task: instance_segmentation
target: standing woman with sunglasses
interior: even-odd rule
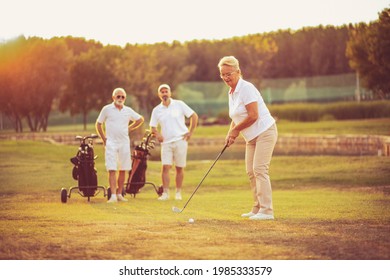
[[[144,122],[144,118],[140,114],[136,113],[133,109],[125,105],[126,93],[124,89],[120,88],[115,88],[112,94],[113,102],[103,107],[97,119],[96,126],[97,132],[103,141],[105,149],[105,162],[109,177],[109,183],[112,195],[108,202],[109,203],[120,201],[128,201],[122,195],[126,172],[131,170],[131,157],[129,132],[136,129]],[[116,172],[119,171],[117,179]],[[104,123],[105,129],[102,128]]]
[[[260,93],[253,84],[243,79],[238,60],[233,56],[222,57],[218,64],[220,76],[229,88],[229,115],[232,120],[230,128],[225,141],[227,146],[231,146],[240,133],[244,138],[246,142],[246,151],[245,155],[246,167],[246,171],[249,177],[254,201],[251,211],[240,216],[254,220],[274,220],[274,215],[272,197],[272,191],[269,173],[269,168],[273,152],[277,139],[278,134],[275,120],[271,115]]]

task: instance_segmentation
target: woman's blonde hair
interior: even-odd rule
[[[236,70],[240,70],[239,61],[233,56],[226,56],[222,58],[221,58],[218,64],[218,68],[221,69],[222,66],[230,66],[234,68]]]

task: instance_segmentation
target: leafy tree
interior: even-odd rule
[[[150,114],[152,109],[159,101],[157,94],[157,89],[160,84],[165,83],[169,84],[173,92],[179,84],[187,80],[196,69],[195,63],[188,63],[187,60],[189,53],[188,49],[183,45],[178,42],[174,42],[171,44],[165,43],[161,43],[150,45],[126,45],[124,52],[123,61],[117,64],[116,73],[128,93],[132,96],[136,96],[140,109],[146,114]]]
[[[156,52],[158,59],[157,71],[162,71],[163,80],[158,81],[158,84],[165,83],[170,84],[172,91],[181,83],[188,80],[189,77],[196,71],[197,67],[194,63],[188,62],[187,59],[189,55],[189,52],[185,45],[179,44],[181,43],[175,41],[171,44],[164,43],[160,43],[149,46],[151,48]],[[152,94],[156,94],[157,88],[157,84]]]
[[[69,36],[44,40],[40,38],[18,38],[0,45],[0,110],[12,120],[16,131],[22,131],[24,120],[32,131],[46,130],[48,116],[54,103],[62,111],[69,110],[72,115],[82,114],[85,130],[89,111],[98,110],[111,100],[111,92],[116,87],[123,87],[128,92],[132,106],[147,113],[159,102],[156,92],[158,85],[162,83],[169,83],[173,90],[183,81],[220,81],[217,65],[220,58],[227,55],[234,55],[240,60],[244,77],[257,83],[263,78],[282,78],[337,74],[351,71],[350,65],[360,74],[365,85],[372,89],[376,94],[383,96],[389,92],[389,33],[389,9],[385,9],[381,14],[378,21],[370,24],[363,24],[338,27],[326,26],[303,28],[297,31],[285,30],[262,34],[257,34],[221,40],[194,40],[182,44],[178,42],[147,45],[128,45],[124,48],[116,46],[104,46],[99,42]],[[347,53],[350,63],[345,54],[346,45],[348,36],[350,36]]]
[[[187,63],[195,64],[197,68],[189,77],[188,81],[214,81],[218,80],[216,66],[216,61],[220,58],[215,50],[221,45],[215,41],[201,40],[193,40],[193,41],[186,43],[185,46],[187,49],[189,54],[187,58]]]
[[[269,34],[276,42],[277,50],[276,54],[272,57],[269,63],[269,67],[265,70],[264,76],[267,78],[295,77],[296,68],[293,62],[293,58],[295,53],[294,46],[294,34],[289,30],[283,31],[273,32]]]
[[[71,115],[82,114],[83,118],[84,130],[87,130],[87,117],[89,112],[94,109],[98,110],[110,100],[111,93],[117,85],[118,81],[114,74],[114,70],[118,61],[122,54],[120,47],[110,46],[103,48],[92,48],[87,52],[82,52],[79,56],[75,57],[70,69],[70,77],[68,85],[60,100],[59,107],[61,111],[69,110]]]
[[[127,45],[124,50],[123,59],[117,65],[115,72],[122,86],[126,91],[128,95],[137,99],[138,103],[137,105],[133,105],[134,108],[139,107],[147,113],[151,112],[152,108],[158,103],[158,98],[156,93],[158,85],[163,82],[167,82],[164,74],[167,70],[168,66],[159,64],[158,50],[148,45]]]
[[[340,27],[328,26],[321,26],[304,28],[297,31],[283,30],[269,33],[269,36],[275,40],[277,48],[276,54],[272,57],[268,67],[266,69],[267,78],[280,78],[303,77],[308,77],[320,75],[328,75],[352,72],[349,66],[348,61],[345,55],[346,42],[348,38],[348,28],[345,26]]]
[[[239,38],[233,39],[227,47],[239,59],[242,70],[245,77],[254,81],[259,81],[264,78],[267,66],[269,65],[269,62],[276,52],[277,48],[274,40],[270,37],[257,34],[258,35],[249,35]],[[215,64],[219,63],[216,60]]]
[[[373,22],[369,25],[365,24],[359,24],[351,27],[350,38],[347,44],[347,56],[350,60],[351,67],[357,71],[362,80],[362,84],[370,89],[379,97],[384,98],[390,94],[390,13],[390,9],[388,8],[381,12],[377,21]]]
[[[72,51],[72,55],[76,57],[80,55],[82,53],[88,52],[90,49],[95,48],[99,49],[104,48],[102,44],[93,40],[85,40],[87,39],[80,37],[76,37],[68,36],[67,37],[63,37],[59,38],[62,39],[66,44],[68,48],[68,49]]]
[[[26,57],[24,70],[28,76],[25,80],[25,85],[26,89],[25,93],[28,97],[25,104],[30,106],[24,110],[26,119],[31,131],[46,131],[48,123],[48,119],[53,103],[54,99],[60,95],[63,87],[67,79],[67,75],[68,63],[70,58],[70,54],[66,46],[62,41],[54,39],[48,40],[43,40],[39,39],[36,44],[33,44],[30,55]]]
[[[6,113],[12,117],[15,121],[15,130],[18,132],[23,131],[21,119],[25,118],[31,131],[46,131],[49,114],[51,110],[53,102],[60,92],[66,78],[66,71],[68,55],[66,46],[58,40],[45,40],[38,38],[30,38],[27,40],[22,36],[14,42],[11,42],[9,47],[13,48],[10,52],[11,55],[3,65],[2,69],[6,78],[5,86],[1,95],[5,96],[6,101],[4,105]]]
[[[19,61],[19,54],[23,52],[23,48],[27,40],[23,37],[20,37],[6,43],[0,45],[0,109],[12,122],[14,126],[16,132],[23,132],[22,117],[19,108],[15,107],[12,101],[14,99],[13,96],[16,92],[13,86],[13,78],[17,69]]]
[[[272,56],[276,50],[276,46],[274,41],[271,37],[258,34],[239,37],[235,37],[230,39],[218,40],[196,40],[186,43],[189,53],[187,60],[187,64],[196,64],[196,71],[188,79],[192,81],[220,81],[218,73],[217,65],[220,59],[224,56],[233,55],[239,59],[245,77],[249,79],[258,80],[264,77],[266,68]]]

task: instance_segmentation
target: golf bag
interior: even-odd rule
[[[78,187],[80,192],[86,197],[94,196],[97,189],[98,182],[97,177],[97,172],[95,168],[95,159],[93,147],[93,139],[98,138],[99,137],[93,134],[90,136],[82,137],[77,135],[76,139],[80,140],[80,145],[76,156],[71,158],[70,160],[74,166],[72,171],[72,175],[74,179],[78,181]]]
[[[149,150],[153,149],[155,145],[155,142],[153,138],[153,134],[147,130],[140,144],[135,147],[131,155],[132,159],[132,168],[129,174],[128,180],[126,184],[126,193],[133,195],[135,197],[137,193],[139,193],[140,189],[144,187],[146,183],[153,186],[157,194],[161,196],[163,189],[162,187],[156,188],[155,184],[146,181],[146,177],[147,161],[148,157],[150,154]]]

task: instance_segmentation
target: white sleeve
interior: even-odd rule
[[[130,118],[132,121],[136,121],[140,119],[142,116],[136,112],[131,108],[130,109]]]
[[[181,107],[185,116],[188,118],[195,112],[187,105],[187,104],[182,101],[180,101]]]
[[[104,123],[106,120],[106,106],[104,106],[101,111],[97,119],[97,122],[100,123]]]
[[[156,114],[155,109],[153,109],[152,112],[149,124],[150,127],[156,127],[158,126],[158,122]]]
[[[243,93],[242,91],[241,98],[242,100],[244,105],[247,105],[254,102],[258,102],[259,100],[260,94],[258,90],[252,85],[251,86],[247,86],[245,87]]]

